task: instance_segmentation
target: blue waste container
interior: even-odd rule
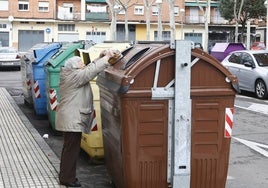
[[[31,81],[33,72],[32,63],[33,62],[35,61],[34,52],[35,49],[39,49],[44,47],[48,45],[48,43],[37,43],[28,50],[25,55],[22,56],[21,61],[21,67],[22,85],[22,90],[24,98],[24,104],[25,104],[32,107],[33,105],[33,101],[31,87]]]
[[[45,46],[33,50],[35,59],[32,63],[32,68],[33,70],[31,82],[31,88],[34,107],[35,113],[38,115],[45,115],[47,114],[46,91],[46,83],[45,64],[53,55],[57,53],[62,46],[61,43],[50,43]]]

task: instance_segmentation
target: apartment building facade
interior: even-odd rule
[[[149,15],[150,25],[150,41],[157,40],[158,36],[159,22],[161,18],[162,32],[162,40],[170,40],[170,9],[167,2],[162,0],[148,1],[149,5],[146,7],[143,0],[130,0],[128,4],[124,4],[109,0],[114,8],[110,9],[106,0],[0,0],[0,45],[5,46],[13,46],[17,48],[21,51],[26,51],[36,43],[45,42],[68,42],[80,40],[91,40],[97,43],[112,39],[112,34],[110,29],[113,11],[116,11],[116,41],[125,41],[125,25],[127,22],[128,28],[128,40],[132,41],[141,40],[148,40],[146,36],[146,15]],[[197,1],[193,0],[175,0],[174,9],[175,33],[176,39],[185,39],[204,44],[205,26],[204,28],[205,12],[207,8],[207,0],[201,0]],[[209,42],[226,42],[231,41],[234,34],[234,25],[230,24],[220,16],[218,8],[218,1],[211,1],[210,7],[209,28]],[[161,14],[158,13],[161,9]]]

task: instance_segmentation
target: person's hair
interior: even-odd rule
[[[65,61],[65,65],[63,65],[67,68],[79,68],[81,59],[79,56],[74,56],[70,58]]]

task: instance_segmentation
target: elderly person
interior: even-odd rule
[[[121,54],[118,50],[110,50],[103,51],[100,55],[100,58],[90,63],[86,67],[79,56],[72,57],[65,61],[65,66],[61,68],[60,77],[60,82],[59,86],[61,98],[56,113],[56,130],[63,131],[64,142],[62,150],[59,176],[60,184],[70,187],[81,187],[81,185],[76,177],[76,163],[79,156],[82,132],[89,133],[93,116],[93,96],[91,87],[89,81],[95,78],[99,72],[103,71],[103,70],[117,61],[112,61],[110,60],[118,59]]]

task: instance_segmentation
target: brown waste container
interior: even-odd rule
[[[97,80],[100,90],[100,100],[102,119],[104,146],[106,166],[114,184],[118,188],[164,188],[171,187],[171,183],[168,179],[168,143],[169,103],[170,98],[158,100],[152,100],[152,89],[154,82],[157,61],[161,59],[161,67],[159,72],[157,86],[164,87],[175,77],[175,50],[170,48],[170,44],[150,43],[138,43],[124,52],[124,58],[119,61],[116,65],[110,67],[99,75]],[[225,109],[234,106],[234,100],[236,92],[232,85],[236,80],[218,61],[201,50],[193,49],[191,53],[192,59],[195,63],[191,68],[191,94],[192,106],[191,155],[191,178],[190,182],[191,188],[224,188],[226,182],[229,158],[230,138],[224,138],[225,120]],[[226,77],[230,79],[230,83],[226,82]]]

